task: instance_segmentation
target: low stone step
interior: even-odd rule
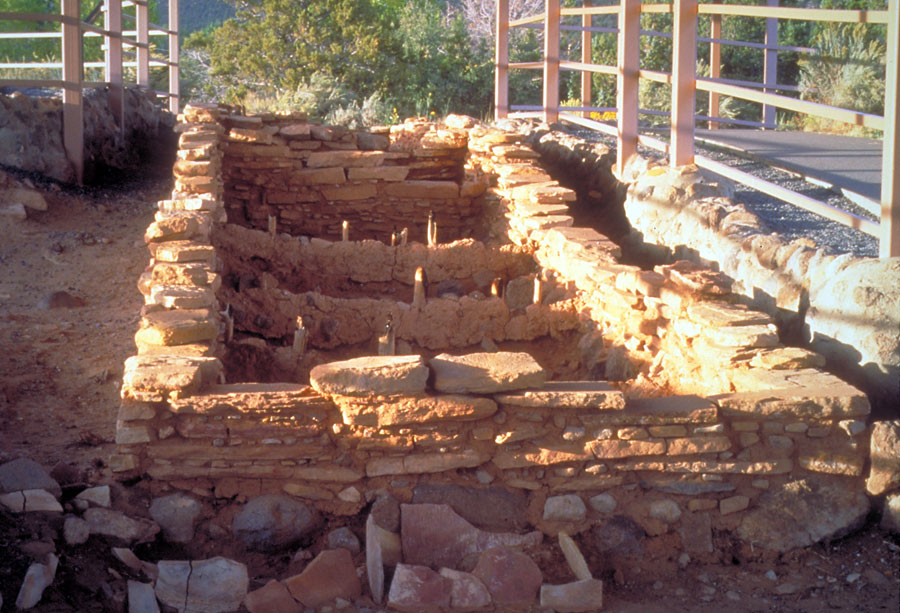
[[[626,405],[624,395],[621,391],[614,388],[606,381],[554,381],[545,383],[541,389],[524,390],[516,392],[496,394],[494,398],[501,406],[539,408],[607,410],[623,410]]]

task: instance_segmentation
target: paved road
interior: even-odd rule
[[[807,176],[862,195],[876,202],[880,201],[881,183],[882,145],[880,140],[814,133],[731,129],[705,130],[696,129],[695,137],[737,148],[780,167],[798,172]]]

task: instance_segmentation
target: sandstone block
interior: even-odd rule
[[[778,336],[774,324],[766,325],[750,325],[703,328],[701,334],[712,343],[721,347],[772,347],[778,344]]]
[[[573,494],[568,495],[554,496],[549,497],[545,502],[543,512],[543,517],[544,521],[557,522],[579,522],[585,519],[586,513],[586,507],[580,496]]]
[[[667,455],[690,455],[702,453],[713,453],[727,451],[731,448],[731,441],[726,436],[697,436],[693,437],[668,439]]]
[[[729,394],[712,397],[724,416],[735,418],[746,416],[787,419],[791,418],[810,419],[836,419],[867,416],[870,410],[869,401],[865,394],[856,388],[826,373],[820,373],[821,385],[817,385],[812,381],[799,385],[764,391]]]
[[[300,574],[287,579],[283,582],[293,597],[307,607],[318,608],[338,598],[354,601],[361,593],[361,585],[350,552],[345,549],[321,551]]]
[[[450,606],[453,610],[468,611],[482,610],[490,605],[491,597],[485,585],[477,577],[472,574],[442,567],[439,574],[451,582],[450,597]]]
[[[153,285],[146,303],[162,306],[167,309],[183,309],[188,310],[213,308],[216,304],[215,294],[211,287],[199,287],[175,285]]]
[[[416,394],[424,392],[429,370],[420,356],[370,356],[318,365],[310,373],[310,385],[322,394],[332,394],[345,396]]]
[[[375,185],[370,183],[357,184],[333,187],[328,186],[321,189],[324,198],[329,201],[343,201],[362,200],[377,197],[377,189]]]
[[[260,551],[273,551],[292,545],[318,527],[320,518],[318,513],[302,502],[282,495],[266,494],[252,499],[233,517],[232,530],[235,537],[239,539],[249,548]]]
[[[317,169],[306,169],[293,172],[287,181],[291,184],[300,186],[323,185],[338,185],[346,183],[346,176],[343,168],[321,168]]]
[[[175,263],[194,262],[201,262],[212,266],[215,259],[215,250],[213,246],[192,241],[170,241],[160,244],[155,248],[154,256],[158,261]]]
[[[866,483],[866,490],[873,495],[878,495],[896,488],[900,486],[900,420],[885,420],[874,423],[870,440],[870,453],[871,467]]]
[[[779,370],[784,369],[793,370],[805,368],[821,368],[825,366],[826,361],[824,356],[806,349],[795,347],[777,347],[758,352],[749,363],[751,367],[758,368],[775,369]]]
[[[494,604],[500,607],[527,607],[535,601],[542,582],[542,574],[535,562],[527,555],[514,549],[504,548],[494,548],[483,551],[472,573],[484,583],[491,595]]]
[[[451,602],[452,582],[429,568],[424,566],[405,564],[398,564],[391,585],[388,596],[388,605],[396,610],[413,613],[438,609],[442,610],[449,609]]]
[[[380,166],[376,167],[350,167],[347,172],[349,181],[356,181],[375,180],[393,182],[404,181],[410,172],[410,168],[405,166]]]
[[[267,613],[276,611],[280,613],[301,613],[302,609],[292,597],[282,582],[272,579],[263,587],[248,593],[243,604],[250,613]]]
[[[624,394],[603,381],[553,381],[544,383],[541,389],[496,394],[494,398],[499,404],[504,405],[523,407],[551,407],[559,409],[620,410],[625,408]]]
[[[546,378],[546,374],[541,366],[527,353],[497,352],[493,353],[474,353],[458,356],[441,354],[430,360],[430,366],[434,374],[434,386],[439,391],[457,393],[491,393],[542,386]]]
[[[749,500],[748,496],[738,495],[719,500],[719,509],[721,514],[725,515],[745,510],[749,505]]]
[[[666,450],[666,442],[663,440],[649,440],[645,441],[637,440],[626,440],[610,439],[592,441],[589,445],[591,450],[597,458],[604,459],[624,458],[626,457],[665,454]]]
[[[249,579],[246,566],[237,562],[221,557],[206,560],[190,561],[162,561],[158,562],[159,576],[155,590],[157,599],[164,604],[182,611],[206,611],[212,613],[236,611],[247,594]]]
[[[144,316],[141,321],[141,328],[136,335],[136,342],[154,345],[175,345],[206,341],[215,339],[218,334],[217,318],[207,308],[198,310],[166,310],[149,313]]]
[[[398,396],[370,396],[366,397],[336,396],[332,398],[340,409],[345,424],[375,426],[381,427],[452,420],[470,421],[489,417],[497,411],[497,403],[487,398],[458,395],[429,396],[421,394]]]
[[[385,153],[374,151],[330,151],[328,152],[313,152],[307,160],[306,164],[308,168],[341,167],[345,168],[362,167],[374,167],[382,165],[385,159]]]
[[[597,611],[601,610],[603,601],[602,581],[592,578],[561,585],[542,585],[540,589],[540,601],[541,607],[551,609],[560,613],[567,613]]]
[[[434,181],[415,180],[387,184],[384,188],[384,194],[389,197],[402,198],[443,199],[451,199],[459,197],[459,187],[455,182],[449,181]]]

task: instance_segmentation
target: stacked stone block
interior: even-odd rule
[[[366,502],[363,493],[385,488],[407,501],[415,484],[433,479],[472,487],[497,486],[528,492],[533,500],[570,495],[588,502],[603,494],[603,509],[616,505],[652,536],[675,531],[711,542],[711,529],[741,529],[752,535],[763,499],[817,474],[848,495],[847,514],[866,514],[858,499],[866,460],[868,400],[860,391],[821,370],[819,355],[780,345],[769,315],[737,305],[728,278],[708,268],[684,261],[649,271],[620,263],[618,246],[593,229],[573,227],[564,207],[575,197],[547,176],[519,142],[482,127],[470,142],[484,151],[468,162],[470,183],[497,181],[490,194],[505,211],[510,248],[492,249],[467,241],[425,249],[421,246],[391,247],[371,241],[348,243],[270,235],[260,230],[219,225],[221,208],[199,203],[221,203],[220,191],[204,195],[184,189],[215,189],[220,123],[244,121],[217,107],[185,111],[198,125],[187,129],[195,162],[211,163],[195,182],[180,181],[175,199],[167,201],[177,238],[153,227],[155,253],[176,261],[155,262],[142,280],[148,302],[139,338],[143,351],[127,362],[113,469],[122,474],[147,473],[156,481],[224,497],[280,492],[308,499],[327,511],[355,514]],[[268,326],[247,329],[262,336],[287,334],[296,315],[312,322],[309,341],[319,350],[351,346],[371,337],[398,301],[335,298],[315,292],[292,293],[280,287],[301,270],[321,266],[358,283],[387,283],[418,266],[456,280],[523,266],[521,257],[533,252],[543,275],[565,289],[565,301],[526,306],[502,325],[505,336],[518,316],[517,330],[548,335],[581,331],[615,385],[599,382],[546,382],[546,372],[526,356],[492,352],[459,358],[441,355],[426,362],[418,356],[371,357],[319,366],[310,375],[312,387],[296,384],[224,384],[210,325],[216,319],[198,302],[175,305],[176,295],[153,293],[158,286],[210,289],[236,311],[251,309],[239,300],[257,300],[256,313],[267,313]],[[393,312],[399,333],[428,348],[468,347],[483,339],[485,330],[466,332],[465,321],[478,320],[494,305],[513,313],[506,300],[464,298],[430,298],[418,313]],[[237,269],[255,253],[292,272],[264,274],[260,286],[233,292],[217,280],[216,261],[225,260]],[[386,266],[366,268],[349,255],[357,249]],[[583,523],[585,517],[559,521],[551,512],[544,527]],[[325,325],[325,313],[347,325]]]
[[[261,229],[269,229],[269,217],[275,217],[278,232],[334,239],[342,237],[342,221],[348,221],[352,239],[375,239],[389,242],[391,233],[407,227],[410,237],[424,238],[429,212],[433,212],[443,242],[471,235],[480,212],[479,188],[464,181],[463,166],[467,150],[467,133],[414,119],[390,128],[375,128],[370,132],[353,132],[337,127],[326,127],[307,123],[304,118],[293,115],[229,118],[223,123],[227,131],[226,163],[223,172],[229,216],[233,222]]]

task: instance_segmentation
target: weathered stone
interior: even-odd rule
[[[274,551],[290,546],[308,534],[318,526],[320,518],[318,513],[302,502],[285,496],[274,494],[266,494],[252,499],[235,515],[232,525],[233,534],[251,549],[263,551]]]
[[[159,576],[156,584],[155,593],[158,600],[168,606],[175,608],[181,613],[215,613],[236,611],[246,596],[249,583],[246,565],[221,557],[216,557],[207,560],[191,561],[162,561],[158,562]]]
[[[643,551],[642,541],[645,535],[644,530],[631,519],[623,515],[615,515],[605,522],[597,525],[592,530],[593,544],[599,552],[620,558],[640,555]]]
[[[108,508],[111,506],[111,495],[109,485],[102,485],[88,488],[80,492],[74,499],[83,501],[93,506]]]
[[[682,546],[687,553],[709,553],[713,551],[711,520],[709,513],[701,512],[691,512],[682,516],[678,532],[681,539]]]
[[[542,574],[535,562],[527,555],[514,549],[502,547],[485,550],[480,556],[472,573],[484,583],[490,593],[494,604],[500,607],[527,607],[535,601],[542,582]]]
[[[341,410],[344,422],[349,425],[360,425],[381,427],[449,420],[458,420],[467,421],[481,419],[491,416],[497,411],[497,404],[491,399],[471,396],[451,395],[431,396],[413,393],[409,395],[395,396],[369,396],[365,397],[345,396],[331,397]]]
[[[482,610],[491,604],[491,596],[483,582],[471,573],[463,572],[446,568],[441,568],[439,574],[451,582],[450,599],[450,606],[453,610],[468,611]]]
[[[668,499],[654,501],[650,504],[649,511],[650,517],[667,523],[672,523],[676,522],[681,518],[682,512],[679,506],[675,501]]]
[[[293,598],[282,582],[272,579],[263,587],[248,593],[244,601],[244,605],[250,613],[268,613],[272,612],[285,613],[301,613],[302,608]]]
[[[615,498],[612,495],[603,493],[593,496],[589,499],[589,504],[593,510],[605,514],[613,513],[617,505]]]
[[[441,354],[431,359],[430,366],[434,374],[434,386],[438,391],[454,393],[491,393],[542,386],[547,375],[537,362],[527,353],[495,352],[493,353],[473,353],[460,356]]]
[[[900,492],[889,493],[885,498],[880,526],[885,530],[894,534],[900,534]]]
[[[431,181],[411,180],[400,182],[386,184],[384,190],[386,196],[397,198],[442,199],[453,199],[459,197],[459,187],[454,181]]]
[[[445,483],[424,483],[417,484],[413,491],[412,504],[447,504],[465,520],[482,529],[495,530],[506,530],[523,529],[528,523],[527,513],[528,496],[522,492],[513,492],[500,488],[477,488]]]
[[[780,487],[761,494],[753,510],[744,515],[737,532],[741,539],[764,549],[783,552],[800,547],[805,547],[822,540],[838,538],[851,532],[861,525],[869,510],[869,501],[864,493],[842,486],[810,478],[789,482]]]
[[[727,451],[731,448],[732,444],[728,437],[722,436],[698,436],[687,438],[676,438],[667,440],[667,455],[691,455],[703,453],[713,453]]]
[[[181,396],[198,391],[205,382],[216,380],[222,371],[221,363],[216,358],[193,358],[169,356],[134,356],[126,359],[122,388],[122,399],[132,399],[144,402],[160,402],[168,399],[170,395]]]
[[[607,440],[598,440],[590,442],[590,448],[596,457],[602,459],[609,459],[622,458],[635,456],[656,455],[666,453],[666,442],[663,440],[649,441],[609,439]]]
[[[413,613],[438,609],[448,609],[451,604],[452,582],[429,568],[424,566],[405,564],[398,564],[391,584],[388,596],[388,606],[401,611]]]
[[[719,507],[721,515],[725,515],[741,511],[747,509],[750,501],[748,497],[743,495],[738,495],[719,500]]]
[[[366,476],[373,477],[387,475],[436,473],[459,468],[472,468],[485,462],[487,458],[474,450],[468,449],[457,452],[427,453],[409,455],[402,457],[393,457],[375,458],[369,461],[366,466]]]
[[[871,466],[869,475],[866,482],[867,491],[873,495],[879,495],[900,486],[900,420],[886,420],[873,423],[870,441],[870,456]]]
[[[152,584],[128,580],[127,585],[128,609],[128,613],[159,613],[159,609],[158,605]]]
[[[713,398],[724,416],[732,418],[750,417],[757,418],[804,419],[836,419],[868,416],[870,408],[868,399],[863,392],[833,376],[825,373],[819,373],[820,384],[802,379],[800,384],[781,389],[720,395]]]
[[[0,495],[0,502],[9,509],[15,513],[36,512],[62,512],[63,508],[52,494],[42,489],[33,489],[19,492],[14,492]]]
[[[768,325],[772,322],[772,318],[767,314],[757,311],[753,311],[741,306],[723,302],[702,302],[688,305],[687,313],[691,320],[706,328]]]
[[[84,512],[84,518],[90,526],[91,533],[117,538],[132,544],[148,542],[152,541],[160,529],[155,522],[141,518],[130,518],[122,513],[114,510],[101,508],[91,508]]]
[[[361,585],[354,566],[351,554],[346,549],[324,550],[310,562],[301,574],[285,579],[284,583],[293,597],[307,607],[318,608],[338,598],[353,600],[361,594]]]
[[[371,513],[366,520],[366,563],[367,577],[371,595],[376,604],[380,603],[383,597],[384,591],[384,562],[382,545],[379,536],[379,530],[383,530],[376,525],[374,517]]]
[[[551,407],[558,409],[619,410],[625,408],[624,394],[603,381],[554,381],[544,383],[541,389],[498,394],[494,396],[495,400],[502,405],[506,405],[522,407]]]
[[[164,310],[146,314],[141,321],[141,329],[137,332],[135,337],[136,343],[168,346],[213,340],[218,334],[217,319],[208,309],[190,310],[180,310]]]
[[[27,458],[20,458],[6,463],[0,466],[0,493],[39,489],[46,490],[58,498],[61,494],[61,489],[59,485],[39,463]]]
[[[540,604],[542,608],[547,608],[560,613],[568,613],[594,611],[602,610],[603,598],[602,580],[592,578],[561,585],[542,585],[540,589]]]
[[[359,553],[361,549],[359,540],[353,532],[347,527],[341,527],[329,532],[326,537],[326,544],[329,549],[345,549],[349,551],[353,554]]]
[[[584,557],[577,545],[569,535],[562,531],[558,532],[558,540],[560,548],[570,568],[577,579],[582,580],[592,579],[592,575]]]
[[[793,370],[804,368],[821,368],[825,366],[826,361],[824,356],[806,349],[795,347],[779,347],[759,351],[749,362],[750,367],[778,370],[784,369]]]
[[[689,496],[695,496],[705,494],[734,491],[735,487],[732,483],[709,481],[662,481],[649,484],[654,490],[665,493]]]
[[[313,152],[306,161],[307,168],[341,167],[343,168],[360,167],[369,167],[380,166],[384,161],[386,157],[384,153],[373,151],[329,151],[325,152]]]
[[[150,515],[160,526],[166,540],[175,543],[189,543],[194,537],[194,524],[203,507],[195,498],[183,493],[176,493],[160,498],[153,499],[149,511]]]
[[[65,519],[63,532],[65,541],[69,545],[79,545],[85,543],[88,539],[90,535],[90,527],[86,521],[81,518],[74,516],[67,516]]]
[[[34,562],[29,566],[17,596],[16,605],[17,609],[30,609],[39,603],[45,589],[51,585],[54,580],[59,560],[55,554],[50,553],[46,564]]]
[[[455,568],[465,556],[496,547],[532,547],[538,545],[542,539],[541,532],[534,532],[523,535],[507,533],[490,533],[479,530],[470,524],[446,505],[428,504],[401,505],[402,524],[401,535],[404,558],[407,563],[439,567]]]
[[[599,414],[579,414],[579,420],[589,427],[598,428],[612,427],[622,425],[660,425],[714,423],[717,419],[717,410],[715,405],[708,400],[698,396],[687,395],[653,398],[630,398],[624,411],[610,411]]]
[[[585,519],[586,513],[586,508],[584,503],[580,496],[573,494],[568,495],[554,496],[547,498],[544,505],[543,514],[544,521],[557,522],[579,522]]]
[[[428,371],[421,356],[370,356],[343,361],[317,365],[310,373],[310,385],[321,393],[349,396],[375,395],[415,394],[424,392]]]
[[[860,453],[849,453],[833,452],[827,449],[822,449],[809,453],[805,453],[798,456],[797,461],[802,468],[814,472],[850,476],[861,476],[863,472],[865,459]]]

